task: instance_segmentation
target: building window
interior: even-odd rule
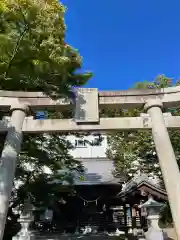
[[[86,141],[81,139],[77,140],[75,140],[75,147],[86,147]]]
[[[99,137],[98,137],[94,138],[94,140],[92,142],[92,146],[102,146],[102,139]]]

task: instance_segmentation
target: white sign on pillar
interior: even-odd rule
[[[92,88],[78,88],[76,91],[76,102],[75,115],[75,119],[76,123],[98,123],[99,121],[99,110],[98,93],[98,89]]]

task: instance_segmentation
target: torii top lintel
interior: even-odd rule
[[[74,108],[74,102],[76,103],[75,112],[76,119],[79,119],[79,122],[94,122],[98,121],[98,115],[99,109],[106,108],[106,107],[115,108],[117,107],[126,109],[139,107],[143,106],[148,99],[160,98],[165,108],[166,107],[175,107],[180,105],[180,85],[175,87],[166,88],[158,89],[135,90],[113,91],[100,91],[96,88],[76,88],[76,100],[62,98],[57,100],[53,100],[42,92],[29,92],[7,91],[0,91],[0,109],[9,108],[14,100],[16,99],[20,102],[23,102],[28,104],[32,110],[41,110],[51,108]]]

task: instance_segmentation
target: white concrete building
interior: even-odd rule
[[[108,145],[107,140],[107,136],[90,135],[88,136],[79,137],[73,136],[68,136],[68,140],[73,144],[75,148],[71,151],[72,156],[76,159],[82,162],[85,169],[85,172],[83,178],[76,177],[75,185],[82,185],[103,184],[109,184],[114,183],[119,180],[115,180],[112,173],[114,169],[113,161],[107,158],[106,153]]]
[[[107,136],[103,135],[103,136],[94,135],[90,135],[81,137],[82,136],[78,137],[74,135],[70,136],[68,136],[67,139],[72,143],[75,148],[72,150],[71,151],[72,156],[77,159],[98,158],[106,158],[106,152],[108,144],[107,143]]]

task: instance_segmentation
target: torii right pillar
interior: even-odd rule
[[[170,205],[175,228],[178,240],[180,240],[180,174],[178,165],[176,159],[175,155],[170,139],[165,123],[163,113],[162,111],[163,105],[160,99],[149,99],[145,105],[145,109],[151,118],[152,126],[152,134],[155,144],[156,150],[164,181]]]

